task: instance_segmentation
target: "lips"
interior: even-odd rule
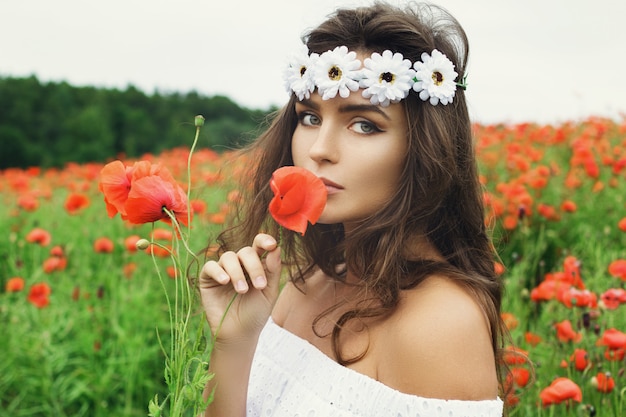
[[[326,178],[322,177],[320,177],[320,178],[326,187],[328,193],[331,194],[338,191],[343,189],[344,187]]]

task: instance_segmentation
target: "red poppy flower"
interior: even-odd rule
[[[304,234],[309,223],[315,224],[321,215],[326,204],[327,191],[323,182],[311,172],[302,168],[291,166],[286,166],[278,169],[274,172],[270,183],[274,196],[269,205],[269,211],[278,224],[288,229]]]
[[[530,379],[530,372],[528,369],[520,367],[514,367],[510,369],[510,377],[517,387],[523,388],[527,385]]]
[[[606,346],[610,349],[616,350],[619,349],[626,349],[626,334],[614,328],[610,328],[605,331],[602,336],[598,340],[596,344],[598,346]]]
[[[172,265],[170,265],[166,267],[166,272],[170,279],[176,279],[178,275],[177,269]]]
[[[25,283],[24,279],[20,277],[11,277],[7,282],[5,286],[6,293],[7,292],[18,292],[23,290]]]
[[[512,365],[518,365],[526,363],[528,358],[528,352],[518,347],[511,346],[504,348],[503,355],[503,359],[507,364]]]
[[[164,258],[168,257],[172,255],[172,250],[171,246],[168,245],[164,246],[158,245],[152,244],[154,245],[150,245],[146,250],[145,248],[145,253],[149,254],[153,254],[157,257]]]
[[[494,262],[494,271],[498,276],[503,274],[506,270],[506,269],[502,263],[498,262]]]
[[[112,253],[114,249],[114,244],[112,240],[106,237],[100,237],[94,241],[93,248],[95,253]]]
[[[525,334],[525,338],[526,342],[532,346],[535,346],[541,342],[542,340],[541,336],[538,335],[531,332],[526,332]]]
[[[51,289],[47,283],[39,283],[31,286],[27,299],[34,305],[39,308],[45,307],[49,305],[49,296],[51,293]]]
[[[123,266],[123,273],[126,278],[130,279],[134,273],[137,267],[136,263],[132,262],[128,263]]]
[[[622,348],[617,349],[613,349],[607,348],[604,353],[604,357],[609,361],[619,362],[623,361],[626,355],[626,349]]]
[[[577,206],[574,201],[569,200],[565,200],[561,205],[561,208],[563,211],[572,213],[576,211],[577,210]]]
[[[43,262],[43,269],[45,273],[51,273],[55,271],[62,271],[66,268],[67,264],[67,259],[63,257],[51,256]]]
[[[570,357],[570,362],[573,362],[576,370],[581,371],[585,370],[589,364],[589,356],[586,350],[582,349],[575,349],[574,353]]]
[[[109,217],[113,217],[118,213],[125,214],[124,206],[130,189],[133,167],[126,167],[121,161],[117,160],[104,166],[100,174],[99,190],[103,193],[106,206]]]
[[[24,210],[27,211],[31,212],[36,210],[39,206],[39,202],[37,198],[31,194],[24,194],[19,197],[17,201],[17,205]]]
[[[126,237],[124,241],[124,245],[127,251],[131,253],[135,253],[138,250],[136,246],[137,242],[142,238],[138,235],[133,235]]]
[[[599,372],[596,376],[592,378],[592,385],[594,385],[599,392],[605,393],[609,393],[615,388],[615,383],[614,379],[609,372]]]
[[[167,229],[161,228],[155,228],[152,233],[152,239],[157,240],[161,240],[170,241],[173,239],[173,235],[172,231]]]
[[[582,402],[582,392],[579,386],[571,380],[565,377],[561,377],[555,379],[551,384],[540,392],[540,396],[543,406],[546,406],[554,404],[558,404],[568,400],[572,400],[578,402]]]
[[[64,257],[64,251],[62,246],[57,245],[51,248],[49,253],[51,256],[60,257]]]
[[[626,290],[619,288],[611,288],[603,293],[600,298],[605,308],[612,310],[617,309],[621,304],[626,303]]]
[[[506,312],[501,312],[501,317],[507,329],[511,330],[516,329],[519,323],[517,319],[512,313]]]
[[[581,263],[576,257],[572,256],[567,256],[564,261],[563,265],[565,276],[566,281],[570,283],[580,289],[585,289],[585,286],[581,278],[580,271],[580,267]]]
[[[537,302],[544,301],[548,301],[558,297],[560,292],[565,291],[571,287],[570,283],[561,280],[549,278],[553,275],[547,276],[545,281],[541,282],[538,286],[532,289],[530,296],[531,300]]]
[[[620,259],[619,259],[612,262],[611,263],[608,268],[608,272],[614,277],[620,278],[622,281],[626,281],[626,260]]]
[[[597,298],[596,294],[591,292],[588,290],[580,290],[571,286],[568,290],[562,291],[558,293],[558,300],[568,308],[577,307],[589,307],[593,308],[597,307]]]
[[[126,215],[125,219],[134,224],[143,224],[162,220],[171,225],[171,220],[164,210],[166,209],[173,214],[178,222],[188,226],[188,218],[189,214],[186,194],[182,188],[175,183],[164,180],[161,176],[155,175],[150,175],[137,179],[133,178],[132,185],[125,204]]]
[[[35,228],[29,232],[26,236],[26,241],[30,243],[36,243],[42,246],[48,246],[51,241],[51,234],[45,230],[41,228]]]
[[[73,193],[67,196],[64,206],[66,210],[70,214],[75,214],[81,210],[89,206],[90,202],[90,198],[83,194]]]
[[[190,204],[194,214],[201,214],[205,212],[207,206],[205,202],[201,200],[200,200],[195,199],[190,201]]]
[[[579,342],[582,338],[582,334],[574,331],[571,323],[568,319],[563,321],[555,324],[555,326],[557,333],[557,338],[562,342],[569,342],[567,341]]]

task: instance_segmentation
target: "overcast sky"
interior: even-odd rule
[[[319,23],[338,6],[370,4],[370,0],[141,0],[0,0],[0,77],[35,75],[42,81],[67,81],[74,85],[88,85],[125,89],[130,83],[148,93],[194,90],[205,95],[223,94],[245,107],[258,108],[285,104],[287,97],[280,75],[286,56],[296,47],[304,30]],[[470,39],[470,58],[467,97],[474,120],[485,123],[531,121],[545,123],[579,119],[594,115],[616,117],[626,114],[626,0],[440,0],[435,3],[447,8],[463,25]],[[390,0],[395,4],[404,4],[398,0]]]

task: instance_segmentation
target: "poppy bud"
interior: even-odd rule
[[[591,317],[589,313],[590,312],[584,312],[582,318],[583,327],[586,329],[589,329],[590,325]]]
[[[150,246],[150,242],[146,239],[139,239],[136,243],[136,247],[140,250],[144,250],[148,248]]]
[[[196,127],[202,127],[204,124],[205,118],[201,115],[196,115],[194,121]]]

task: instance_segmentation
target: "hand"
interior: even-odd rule
[[[227,344],[256,339],[269,317],[278,296],[281,271],[280,249],[272,236],[265,234],[257,234],[251,246],[244,247],[237,252],[230,251],[223,254],[218,261],[209,261],[204,265],[200,274],[199,285],[203,307],[212,331],[216,332],[223,318],[216,341],[221,344]],[[237,297],[226,313],[228,305],[236,293]]]

